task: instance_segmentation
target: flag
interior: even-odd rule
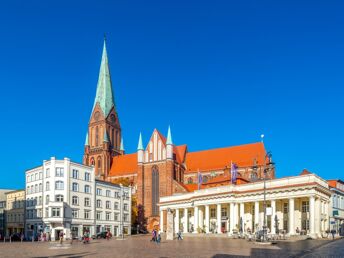
[[[231,183],[234,184],[236,183],[237,177],[237,168],[238,168],[236,164],[235,163],[231,163]]]
[[[201,185],[203,181],[202,175],[198,170],[198,189],[200,189],[200,185]]]

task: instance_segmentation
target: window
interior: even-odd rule
[[[27,194],[31,193],[30,192],[30,187],[28,185],[27,190]]]
[[[62,196],[64,195],[56,195],[55,197],[55,201],[58,202],[63,202],[64,197]]]
[[[123,218],[124,222],[128,222],[129,221],[129,217],[128,214],[124,213],[126,214],[123,214]]]
[[[288,208],[288,203],[283,203],[283,213],[286,214],[287,214],[289,209]]]
[[[157,204],[159,201],[159,173],[158,168],[157,166],[153,166],[152,171],[152,213],[153,217],[155,215],[157,216],[159,212],[159,208],[157,205]]]
[[[125,203],[123,209],[126,211],[128,211],[128,204]]]
[[[45,211],[45,217],[49,217],[49,208],[46,208]]]
[[[64,185],[63,181],[56,181],[55,184],[55,189],[58,190],[63,190],[64,189]]]
[[[85,179],[84,177],[85,181],[90,181],[90,173],[86,172],[85,173]]]
[[[50,176],[50,168],[47,168],[46,171],[46,178],[49,178]]]
[[[96,194],[99,196],[103,195],[102,194],[102,190],[98,188],[96,190]]]
[[[33,195],[34,191],[34,187],[35,186],[31,185],[31,192]]]
[[[110,209],[111,207],[111,202],[110,201],[106,201],[106,209]]]
[[[102,220],[102,212],[97,212],[96,215],[96,219],[98,220]]]
[[[42,172],[40,172],[39,174],[39,178],[41,181],[42,177]]]
[[[96,137],[95,135],[96,140],[96,144],[94,145],[98,146],[99,140],[99,129],[97,125],[96,130]]]
[[[72,185],[72,191],[77,192],[78,192],[78,183],[75,183],[75,181]]]
[[[227,208],[221,208],[221,217],[227,217]]]
[[[302,201],[302,212],[304,213],[309,212],[309,201]]]
[[[78,170],[74,169],[72,171],[72,176],[74,179],[78,179],[78,174],[79,174]]]
[[[39,205],[42,205],[42,196],[39,196]]]
[[[84,204],[86,207],[90,207],[90,198],[85,198],[84,200]]]
[[[30,176],[28,174],[27,178],[27,182],[30,182]]]
[[[42,192],[42,183],[40,183],[39,186],[39,192]]]
[[[120,203],[116,202],[114,204],[114,209],[117,210],[119,209],[119,204]]]
[[[106,214],[106,220],[109,221],[111,220],[111,214],[112,213],[108,212]]]
[[[97,160],[98,164],[98,169],[100,170],[102,166],[101,156],[100,158],[99,156]]]
[[[89,185],[85,185],[85,193],[90,193],[91,191],[90,186]]]
[[[50,189],[50,182],[46,182],[46,191],[49,191]]]
[[[210,216],[211,218],[215,218],[216,216],[216,209],[215,208],[211,208],[210,211]]]
[[[60,208],[52,208],[52,217],[60,217],[61,213],[60,215]]]
[[[111,197],[111,191],[110,190],[106,190],[106,195],[107,197]]]
[[[36,183],[35,188],[35,193],[38,193],[38,185]]]
[[[34,176],[35,175],[31,174],[31,182],[34,181]]]
[[[63,177],[64,175],[64,168],[58,167],[57,166],[55,174],[57,178],[58,177]]]
[[[90,219],[90,211],[89,210],[85,210],[84,213],[84,218],[86,219]]]
[[[46,197],[46,205],[48,205],[50,201],[50,198],[48,194]]]
[[[36,172],[35,176],[35,180],[38,180],[38,174]]]
[[[114,213],[114,221],[119,221],[119,213]]]
[[[72,205],[78,205],[79,201],[78,203],[78,197],[77,196],[73,196],[72,199]]]
[[[72,218],[78,218],[78,210],[74,210],[76,209],[72,210]]]
[[[97,208],[101,208],[102,207],[102,203],[101,200],[98,199],[96,202],[96,204]]]
[[[119,199],[120,197],[119,192],[116,191],[114,194],[115,198]]]
[[[190,176],[187,180],[188,184],[192,184],[193,182],[192,176],[191,178]]]

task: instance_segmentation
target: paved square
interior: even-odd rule
[[[22,243],[18,242],[12,243],[0,243],[0,257],[33,257],[39,258],[48,257],[71,257],[75,258],[80,257],[137,257],[141,258],[150,257],[229,257],[284,257],[313,257],[313,250],[322,249],[322,258],[333,249],[329,245],[336,245],[337,255],[341,253],[340,249],[344,244],[344,240],[339,240],[332,243],[328,240],[309,240],[294,242],[281,242],[276,245],[261,245],[244,240],[240,240],[216,237],[188,237],[181,241],[162,241],[161,245],[149,241],[150,236],[133,236],[122,240],[93,240],[89,245],[74,241],[72,245],[70,242],[64,242],[62,246],[55,242],[50,243],[46,242],[37,242],[33,243],[29,242]],[[344,257],[344,249],[343,256],[335,256],[338,257]]]

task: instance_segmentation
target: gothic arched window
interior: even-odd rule
[[[101,163],[102,163],[101,161],[101,157],[98,157],[97,163],[98,169],[101,169],[102,165]]]
[[[96,144],[94,145],[98,146],[99,142],[99,129],[97,125],[96,130],[96,134],[95,136]]]
[[[94,158],[91,158],[91,162],[90,162],[93,167],[95,165],[95,161]]]
[[[155,216],[159,215],[159,209],[157,205],[157,204],[159,201],[159,171],[157,166],[153,166],[152,169],[152,215],[156,215]]]

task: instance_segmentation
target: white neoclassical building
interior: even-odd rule
[[[314,174],[307,174],[298,176],[267,180],[265,191],[263,181],[238,185],[229,185],[199,190],[189,193],[164,197],[160,197],[160,227],[162,231],[166,230],[166,210],[171,209],[174,214],[174,232],[181,231],[185,233],[198,233],[200,232],[221,234],[226,232],[229,236],[236,230],[242,229],[245,232],[249,231],[254,232],[263,228],[264,222],[264,191],[265,194],[267,210],[266,215],[266,224],[271,234],[275,234],[276,230],[291,235],[301,234],[301,233],[309,235],[314,238],[322,236],[320,234],[329,228],[329,208],[331,193],[327,182]]]
[[[95,179],[94,167],[73,162],[66,158],[62,160],[53,159],[43,162],[43,165],[26,171],[26,224],[25,233],[28,238],[36,237],[42,232],[49,233],[52,240],[57,239],[61,230],[66,238],[77,237],[82,236],[86,230],[93,236],[99,232],[109,230],[115,235],[121,234],[122,230],[127,234],[131,233],[131,188]]]

